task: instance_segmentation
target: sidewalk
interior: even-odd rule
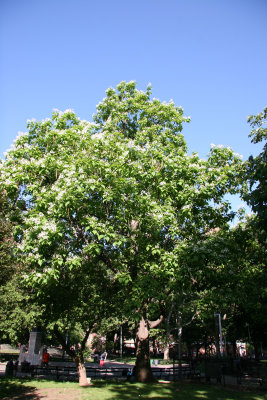
[[[0,376],[4,376],[5,372],[6,364],[6,362],[3,363],[2,361],[0,364]]]

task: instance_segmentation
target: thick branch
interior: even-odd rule
[[[74,234],[75,238],[78,239],[78,235],[73,225],[73,223],[70,216],[69,211],[69,207],[68,209],[68,216],[70,224]]]
[[[83,230],[77,225],[76,224],[76,228],[81,235],[84,240],[87,246],[89,243],[89,242],[85,235]]]
[[[86,332],[81,344],[81,352],[83,352],[85,348],[86,343],[88,339],[89,335],[91,331],[91,330],[89,327],[86,331]]]
[[[167,325],[169,325],[171,316],[173,311],[174,305],[174,301],[172,301],[169,313],[168,314],[166,321]]]
[[[155,328],[162,322],[164,318],[162,314],[159,319],[154,321],[148,321],[149,328],[151,329]]]
[[[57,326],[55,324],[54,329],[54,333],[56,337],[59,341],[59,342],[62,346],[63,350],[65,350],[68,355],[73,358],[77,357],[76,356],[76,352],[70,349],[70,347],[65,343],[65,339],[63,335],[60,332]]]
[[[183,326],[187,326],[191,324],[195,318],[199,315],[197,311],[196,310],[195,314],[194,314],[189,322],[183,324]]]

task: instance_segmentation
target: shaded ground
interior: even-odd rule
[[[36,388],[32,386],[25,386],[19,382],[2,380],[4,381],[0,381],[0,398],[2,399],[9,400],[13,399],[20,400],[36,400],[42,398],[37,396],[36,395]]]
[[[4,400],[42,400],[40,399],[47,400],[83,400],[88,398],[88,395],[83,393],[82,389],[68,388],[60,389],[54,388],[50,388],[32,389],[26,388],[29,389],[24,392],[12,394],[12,391],[7,397],[1,398]]]
[[[81,388],[75,383],[64,383],[41,381],[8,380],[0,379],[0,399],[3,400],[129,400],[136,399],[173,400],[267,400],[267,395],[263,393],[241,392],[231,390],[221,387],[196,384],[176,384],[170,383],[147,384],[131,384],[127,382],[120,383],[112,382],[95,382],[91,387]]]

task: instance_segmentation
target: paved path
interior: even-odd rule
[[[7,363],[0,363],[0,376],[3,376],[5,372],[6,364]]]
[[[132,368],[135,366],[132,364],[126,363],[115,361],[117,360],[107,360],[104,364],[103,368]],[[75,363],[70,362],[58,361],[52,361],[48,363],[50,367],[54,366],[54,367],[58,366],[59,367],[75,367]],[[6,362],[2,362],[1,364],[0,362],[0,376],[4,376],[5,372],[6,364]],[[89,362],[85,363],[86,367],[93,368],[100,368],[99,363],[92,363]],[[156,365],[151,366],[154,368],[172,368],[173,366],[172,364],[164,365],[158,364],[160,365],[154,366]],[[27,373],[25,373],[25,375],[30,375]]]

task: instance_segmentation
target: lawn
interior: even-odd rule
[[[0,399],[11,400],[95,400],[133,400],[131,399],[177,400],[267,400],[267,395],[263,393],[241,392],[230,390],[226,388],[215,386],[210,386],[199,384],[191,384],[187,383],[181,384],[168,383],[146,384],[122,382],[114,382],[94,381],[92,386],[85,388],[80,388],[77,383],[59,382],[52,381],[16,379],[9,380],[5,379],[0,379]]]
[[[127,364],[132,364],[133,366],[136,362],[136,357],[132,356],[133,357],[126,357],[113,359],[112,361],[119,362]],[[156,357],[152,357],[151,360],[152,361],[157,358],[159,365],[168,365],[173,364],[173,360],[171,359],[167,361]],[[176,365],[178,364],[178,360],[175,361]],[[182,360],[182,363],[186,363],[186,362]]]
[[[133,357],[129,357],[117,358],[111,360],[117,362],[118,362],[126,364],[130,364],[134,365],[136,361],[136,357],[135,357],[131,356]]]

